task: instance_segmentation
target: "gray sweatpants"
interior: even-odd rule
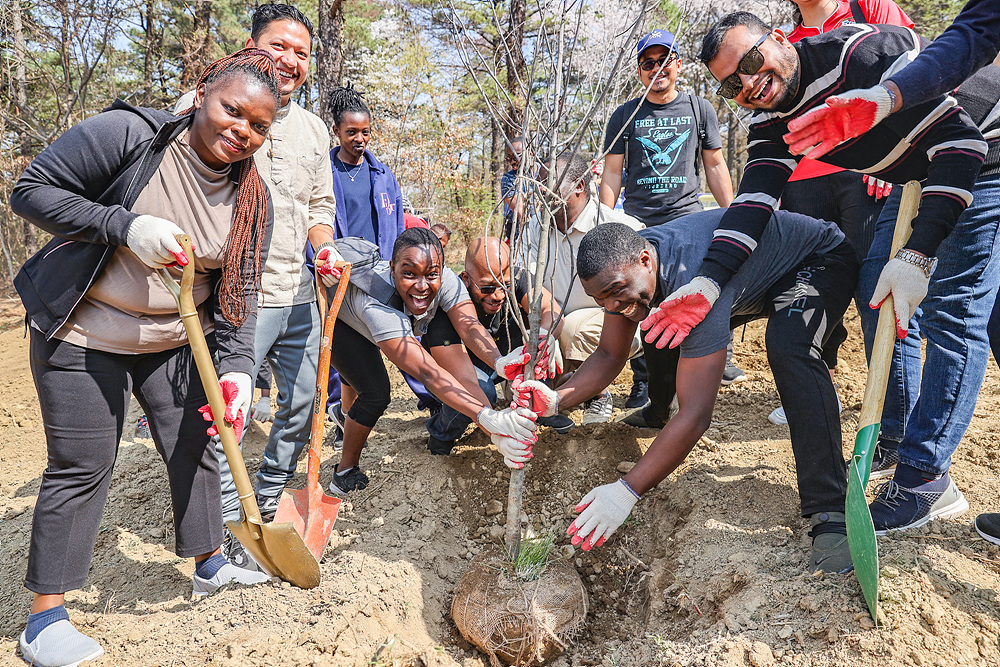
[[[153,440],[166,465],[173,510],[176,555],[185,558],[213,552],[223,540],[218,464],[198,408],[208,403],[189,346],[152,354],[123,355],[91,350],[55,339],[47,341],[41,331],[30,329],[30,364],[39,399],[47,443],[48,461],[35,506],[25,587],[38,594],[57,594],[82,587],[86,581],[107,496],[130,396],[133,392],[147,415]],[[208,336],[210,347],[214,347],[214,336]]]

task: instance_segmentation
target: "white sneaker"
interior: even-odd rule
[[[271,577],[263,572],[246,570],[227,561],[211,578],[203,578],[195,574],[193,578],[193,595],[204,597],[216,591],[224,585],[235,583],[245,585],[252,585],[270,582]]]
[[[97,659],[104,653],[103,648],[93,639],[79,632],[69,620],[62,619],[44,628],[31,643],[26,642],[26,633],[22,631],[19,641],[23,659],[30,664],[40,667],[77,667],[83,662]]]
[[[605,390],[603,393],[587,401],[582,421],[582,425],[610,422],[613,410],[613,402],[612,397],[609,391]]]
[[[786,425],[788,422],[783,406],[780,406],[769,414],[768,419],[771,423],[778,425]],[[842,405],[838,394],[837,398],[838,404],[838,412],[842,414]]]

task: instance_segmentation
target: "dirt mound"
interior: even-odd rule
[[[556,556],[581,574],[590,602],[590,616],[573,646],[551,664],[559,666],[735,665],[1000,665],[1000,562],[998,548],[978,539],[969,523],[978,511],[1000,511],[1000,454],[993,434],[1000,429],[1000,376],[992,362],[973,422],[951,470],[973,509],[963,518],[879,541],[885,576],[882,606],[889,625],[876,630],[868,619],[854,576],[805,576],[809,550],[808,525],[800,517],[787,427],[772,426],[765,417],[779,404],[763,352],[763,327],[752,324],[736,343],[737,361],[751,379],[722,391],[710,431],[679,470],[639,503],[634,514],[605,546],[587,554],[572,548],[565,534],[575,504],[591,487],[617,479],[647,448],[655,433],[614,424],[579,427],[564,436],[543,430],[527,478],[522,523],[533,531],[557,536]],[[224,590],[200,602],[190,602],[192,564],[171,554],[173,536],[163,468],[149,440],[123,441],[87,587],[67,596],[71,619],[106,648],[106,665],[369,665],[455,665],[483,667],[489,661],[463,640],[448,617],[453,590],[474,556],[502,545],[508,472],[482,433],[470,433],[450,458],[427,455],[423,418],[400,376],[394,374],[394,403],[373,434],[361,461],[373,484],[345,503],[323,563],[321,586],[308,592],[281,585]],[[31,599],[22,586],[34,503],[45,462],[45,444],[16,305],[0,304],[0,391],[0,637],[0,665],[22,665],[15,645]],[[864,381],[864,360],[855,316],[838,377],[846,449],[852,447]],[[249,466],[256,467],[267,434],[255,424],[244,447]],[[627,370],[613,388],[619,409],[630,386]],[[327,448],[321,479],[326,480],[337,457]],[[293,486],[304,484],[304,460]]]

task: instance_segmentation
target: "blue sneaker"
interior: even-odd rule
[[[880,438],[876,444],[870,473],[869,480],[890,477],[894,475],[899,459],[898,447],[899,443]]]
[[[894,479],[877,486],[875,500],[869,505],[876,535],[884,535],[890,531],[902,531],[924,525],[933,519],[946,519],[958,517],[968,511],[969,504],[947,473],[938,479],[924,482],[913,488],[903,488]]]

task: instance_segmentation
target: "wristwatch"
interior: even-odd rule
[[[923,270],[925,277],[930,278],[936,268],[938,261],[937,257],[927,257],[914,251],[906,249],[899,249],[896,254],[895,258],[918,267]]]

